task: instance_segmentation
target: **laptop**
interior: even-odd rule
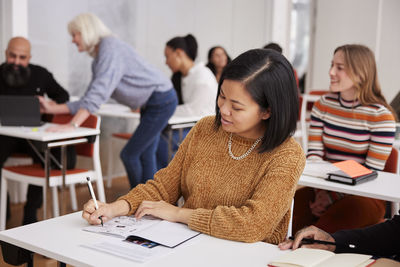
[[[2,126],[38,126],[42,125],[41,119],[39,99],[34,96],[27,96],[5,95],[0,95],[0,122]]]

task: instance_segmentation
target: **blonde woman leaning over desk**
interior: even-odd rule
[[[264,241],[277,244],[285,238],[290,217],[290,207],[297,183],[305,164],[304,154],[300,146],[291,136],[295,130],[298,113],[298,98],[296,85],[291,65],[282,55],[273,51],[258,49],[245,52],[230,63],[223,72],[218,90],[216,116],[209,116],[199,121],[188,134],[170,164],[155,174],[154,179],[136,187],[113,203],[108,204],[100,203],[97,211],[92,201],[85,204],[82,216],[92,224],[100,224],[99,215],[106,221],[115,216],[135,214],[137,218],[147,215],[152,215],[169,221],[187,224],[191,229],[220,238],[248,242]],[[173,205],[182,195],[185,201],[184,206],[180,208]]]

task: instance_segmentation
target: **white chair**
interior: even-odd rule
[[[44,218],[46,218],[46,206],[47,192],[45,176],[45,171],[40,164],[32,164],[30,165],[3,167],[2,172],[0,211],[0,230],[4,230],[6,221],[6,195],[8,183],[10,181],[24,182],[25,183],[41,186],[43,189],[43,204]],[[97,191],[100,201],[105,202],[105,195],[100,161],[99,146],[99,137],[96,137],[95,143],[89,144],[84,144],[76,145],[77,155],[91,158],[93,163],[93,170],[75,168],[75,169],[66,170],[65,184],[69,186],[71,196],[72,206],[76,211],[76,197],[74,184],[79,183],[85,183],[87,175],[93,181],[97,181]],[[51,170],[49,179],[48,186],[52,188],[53,206],[53,216],[59,216],[58,195],[57,187],[62,185],[62,174],[61,170]],[[100,117],[91,114],[90,117],[81,125],[84,127],[99,129],[100,127]],[[70,115],[55,115],[53,121],[56,123],[64,123],[70,121],[71,117]]]
[[[12,181],[10,181],[8,185],[8,191],[10,198],[10,202],[13,203],[22,203],[26,201],[26,197],[28,186],[26,183],[20,183]],[[25,154],[14,153],[8,158],[4,164],[4,166],[11,166],[28,165],[33,163],[32,159],[29,155]]]
[[[292,232],[293,216],[294,203],[294,199],[293,197],[291,204],[291,210],[289,223],[288,228],[287,235],[287,239],[292,236]]]
[[[308,93],[301,96],[301,102],[300,107],[301,105],[300,114],[300,127],[303,150],[307,152],[308,140],[308,131],[307,120],[309,120],[309,116],[308,112],[311,111],[313,104],[320,99],[321,96],[329,92],[330,91],[324,90],[313,90]]]

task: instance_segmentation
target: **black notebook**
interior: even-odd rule
[[[341,170],[330,173],[328,173],[328,178],[327,180],[346,184],[353,185],[359,184],[376,178],[378,175],[376,171],[373,171],[369,174],[363,175],[356,177],[352,177],[348,175],[342,171],[339,171]]]

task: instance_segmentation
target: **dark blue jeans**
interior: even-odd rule
[[[144,107],[141,108],[141,114],[140,123],[133,135],[123,149],[120,154],[121,159],[126,169],[131,188],[132,188],[141,183],[145,183],[148,179],[152,179],[157,170],[156,159],[156,152],[161,131],[166,127],[169,119],[174,112],[177,104],[177,98],[175,90],[173,89],[166,92],[154,92],[149,99]]]
[[[158,144],[157,153],[157,166],[158,170],[167,166],[169,162],[168,159],[168,132],[165,131],[161,134],[160,139]],[[181,134],[182,139],[180,141],[180,137],[179,130],[173,130],[172,135],[172,146],[173,156],[178,149],[179,145],[187,135],[191,128],[183,128],[182,131],[182,136]]]

